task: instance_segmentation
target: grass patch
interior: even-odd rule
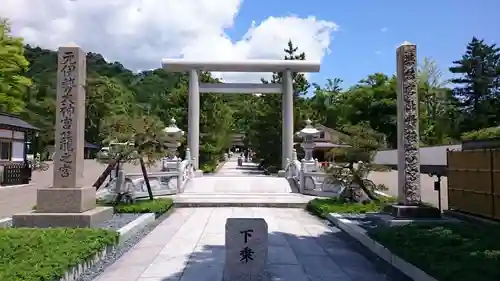
[[[173,205],[173,200],[170,198],[157,198],[153,200],[139,200],[132,204],[127,204],[121,203],[114,207],[115,213],[155,213],[156,217],[168,211]],[[99,205],[111,206],[113,205],[109,203],[107,204],[103,202],[98,202]]]
[[[483,281],[500,280],[500,227],[496,225],[479,225],[468,223],[448,223],[439,225],[433,224],[425,225],[419,224],[388,228],[380,228],[369,232],[370,236],[385,246],[400,257],[413,264],[440,281]]]
[[[385,205],[391,202],[395,202],[393,198],[380,198],[381,202],[371,202],[366,204],[360,203],[350,203],[344,202],[336,198],[317,198],[308,202],[306,209],[313,214],[318,216],[322,218],[326,218],[329,213],[354,213],[358,214],[370,212],[377,212],[381,210]]]
[[[108,231],[100,229],[78,228],[67,229],[63,228],[41,229],[19,228],[6,228],[0,230],[0,280],[11,281],[51,281],[60,279],[70,269],[75,266],[92,257],[97,253],[103,250],[105,246],[115,244],[118,240],[118,234],[113,231]]]

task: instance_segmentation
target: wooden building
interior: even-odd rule
[[[313,126],[321,133],[314,138],[315,146],[313,152],[313,158],[318,160],[320,162],[328,162],[332,160],[328,156],[329,151],[334,148],[349,147],[349,145],[342,142],[341,139],[345,136],[343,133],[319,124]],[[302,150],[300,146],[302,139],[295,135],[295,143],[294,145],[299,155],[299,159],[301,159],[302,155],[300,155]]]
[[[21,119],[17,116],[5,113],[0,113],[0,184],[5,185],[28,183],[31,176],[31,169],[28,164],[27,157],[29,140],[33,138],[34,133],[38,131],[39,129]]]

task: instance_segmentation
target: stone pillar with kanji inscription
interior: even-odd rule
[[[73,47],[60,47],[59,52],[58,73],[57,106],[55,130],[55,149],[53,177],[54,181],[53,188],[82,188],[81,183],[83,175],[84,159],[83,154],[84,150],[85,118],[85,103],[86,95],[85,91],[86,73],[86,65],[85,54],[78,46]]]
[[[419,218],[440,217],[440,211],[436,208],[425,205],[421,203],[420,168],[420,163],[419,159],[420,153],[419,144],[420,140],[419,135],[419,116],[418,111],[419,105],[417,71],[417,45],[405,42],[397,48],[396,55],[397,77],[397,109],[398,113],[397,117],[398,157],[397,167],[398,171],[398,204],[386,207],[384,211],[388,211],[395,217]]]
[[[68,45],[59,48],[58,53],[57,93],[55,133],[55,153],[53,161],[53,186],[37,189],[36,212],[25,214],[16,214],[13,218],[14,226],[47,227],[63,226],[68,227],[89,227],[111,217],[112,209],[105,207],[96,207],[96,189],[91,186],[87,187],[82,185],[82,180],[84,173],[85,117],[85,103],[86,95],[85,91],[86,77],[86,54],[81,48],[75,45]]]

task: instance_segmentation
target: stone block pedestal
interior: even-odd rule
[[[441,213],[439,209],[432,206],[424,205],[400,205],[397,204],[393,205],[389,205],[384,207],[383,211],[396,219],[434,219],[441,218]]]
[[[86,187],[84,188],[43,188],[37,190],[37,203],[36,210],[32,212],[21,213],[13,215],[13,227],[19,227],[93,227],[102,222],[111,218],[113,214],[113,207],[96,207],[96,192],[94,187]]]

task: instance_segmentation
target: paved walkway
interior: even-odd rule
[[[265,176],[262,170],[258,170],[258,164],[250,162],[243,162],[242,166],[237,166],[237,157],[233,157],[226,162],[218,171],[215,175],[220,177],[223,176]]]
[[[253,163],[244,163],[243,166],[237,166],[237,159],[230,159],[220,168],[218,172],[213,175],[196,178],[192,179],[185,188],[184,193],[290,193],[291,189],[288,181],[284,178],[265,176],[262,171],[258,170],[257,165]]]
[[[238,204],[246,204],[253,205],[258,204],[278,206],[290,205],[297,206],[305,204],[313,198],[296,193],[293,193],[289,183],[285,178],[281,178],[263,175],[262,171],[259,171],[254,163],[244,163],[243,167],[237,166],[236,158],[226,162],[216,174],[192,179],[186,186],[184,192],[174,196],[174,201],[179,204],[186,204],[190,206],[212,206],[216,205],[223,206]]]
[[[268,271],[276,277],[273,281],[379,281],[388,280],[385,276],[377,272],[372,264],[338,236],[340,231],[335,228],[331,229],[316,218],[299,209],[257,208],[183,208],[177,210],[135,246],[112,265],[105,269],[104,273],[93,281],[222,281],[222,276],[225,257],[224,247],[225,239],[225,220],[230,217],[263,217],[268,224],[269,234]]]
[[[9,217],[16,213],[31,211],[36,202],[36,194],[38,188],[44,188],[52,186],[53,182],[53,162],[47,162],[50,168],[46,171],[34,171],[32,175],[32,180],[29,185],[0,187],[0,218],[5,217]],[[84,176],[82,184],[85,186],[91,186],[105,169],[107,165],[98,162],[92,159],[86,159],[84,162]],[[139,165],[125,164],[123,166],[126,173],[137,173],[142,171]],[[160,171],[160,165],[147,167],[147,171]]]

